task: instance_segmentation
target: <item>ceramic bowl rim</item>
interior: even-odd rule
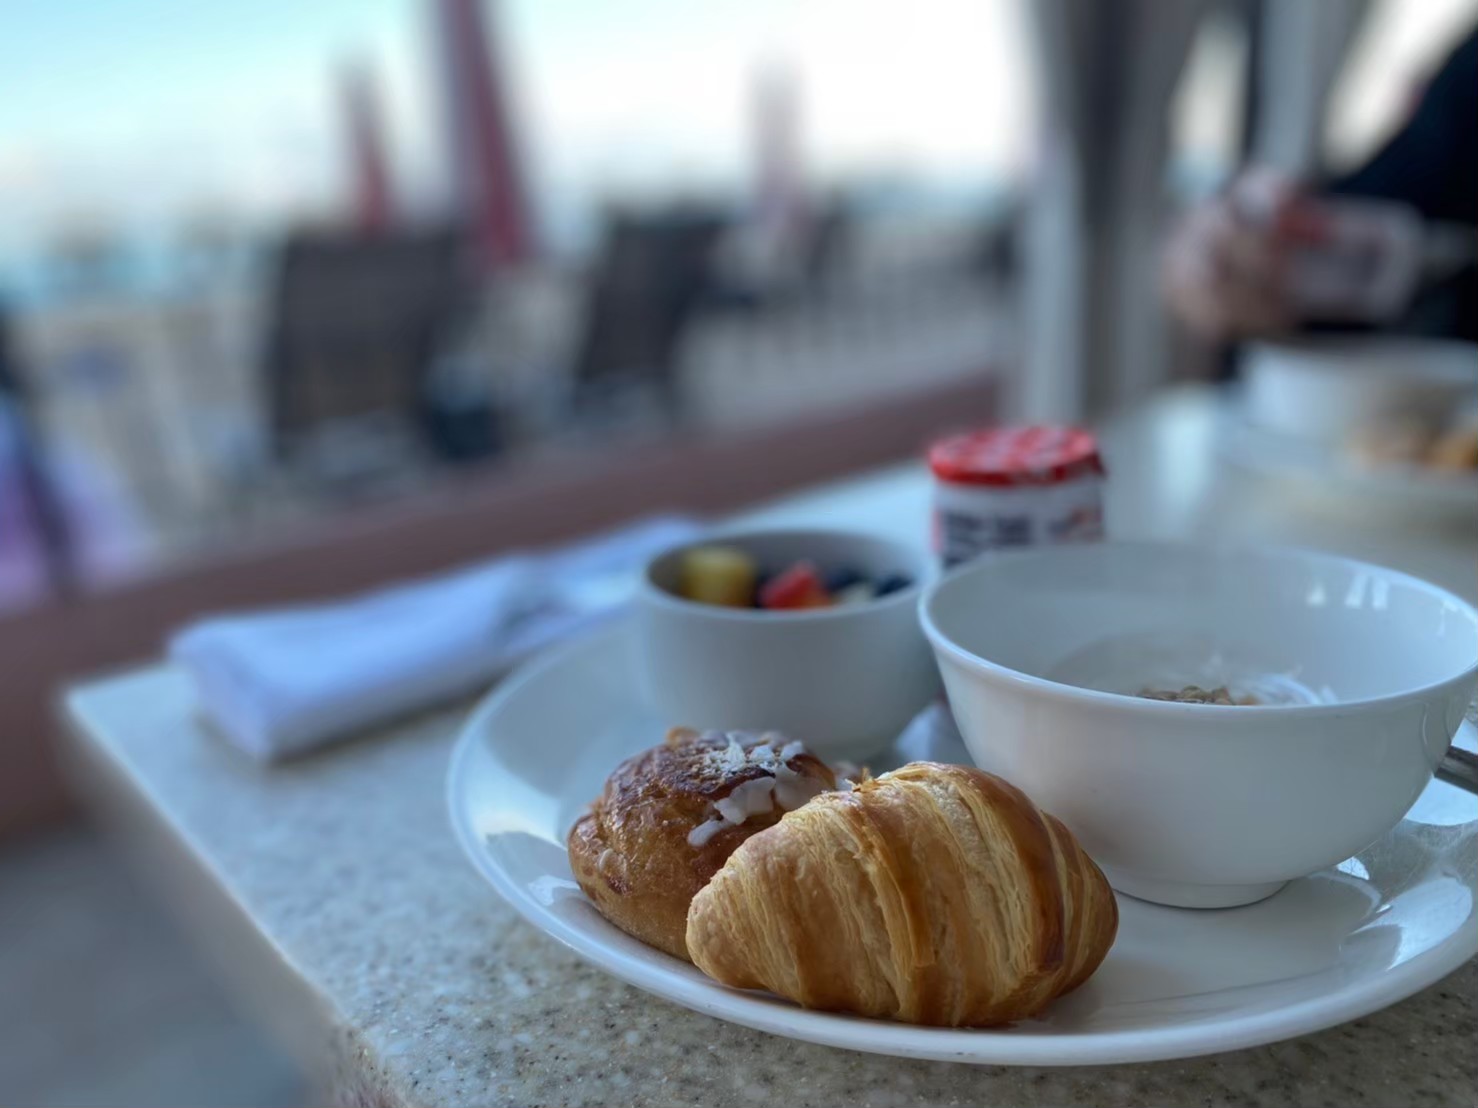
[[[935,583],[938,576],[931,559],[910,545],[885,536],[855,529],[822,528],[762,527],[715,531],[668,547],[647,561],[640,576],[638,599],[665,609],[700,618],[706,617],[717,621],[780,626],[852,619],[920,602],[925,588]],[[907,587],[861,603],[820,608],[781,610],[736,608],[690,600],[679,596],[660,585],[653,577],[655,567],[682,550],[756,538],[817,539],[873,544],[893,550],[901,564],[914,566],[913,579]]]
[[[944,590],[967,577],[987,575],[995,566],[1042,555],[1042,547],[1016,551],[992,553],[957,568],[928,584],[919,599],[919,621],[932,647],[979,673],[1004,680],[1050,698],[1097,706],[1108,711],[1156,713],[1167,719],[1177,715],[1205,722],[1220,720],[1228,722],[1337,716],[1430,697],[1478,676],[1478,657],[1464,669],[1425,684],[1380,695],[1319,704],[1222,705],[1151,700],[1137,696],[1089,689],[1030,674],[984,657],[958,643],[935,622],[931,607]],[[1105,542],[1048,548],[1052,550],[1086,551],[1096,548],[1135,549],[1182,552],[1195,550],[1210,555],[1252,555],[1320,562],[1375,572],[1427,593],[1457,608],[1478,631],[1478,609],[1445,588],[1400,570],[1335,554],[1277,545],[1227,544],[1110,540]]]

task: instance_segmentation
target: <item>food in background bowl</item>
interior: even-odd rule
[[[908,588],[913,582],[908,576],[895,572],[873,577],[851,564],[839,564],[823,570],[812,558],[794,559],[784,566],[768,569],[742,548],[722,544],[693,547],[682,554],[677,594],[691,601],[738,608],[755,608],[772,611],[792,611],[864,603]]]
[[[1478,470],[1478,418],[1470,418],[1467,422],[1450,428],[1440,433],[1431,444],[1426,457],[1427,464],[1438,469],[1466,471]]]
[[[1478,469],[1478,412],[1470,410],[1453,419],[1443,420],[1424,418],[1409,414],[1394,416],[1361,428],[1349,439],[1348,450],[1356,461],[1369,466],[1399,465],[1424,467],[1439,471],[1470,472]]]

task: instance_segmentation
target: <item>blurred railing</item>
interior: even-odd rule
[[[1014,362],[1014,288],[1008,275],[983,271],[971,254],[976,241],[956,228],[910,229],[905,223],[852,234],[818,272],[766,289],[744,304],[702,303],[685,319],[668,366],[633,366],[630,374],[582,380],[577,355],[592,308],[590,281],[583,270],[542,268],[504,276],[478,293],[455,339],[427,372],[427,382],[467,410],[450,417],[496,424],[461,461],[521,462],[561,453],[569,444],[597,440],[608,450],[685,432],[756,428],[855,409],[876,399],[958,381]],[[332,423],[305,436],[293,459],[276,456],[269,384],[263,373],[274,291],[262,279],[155,300],[89,298],[31,313],[19,322],[21,357],[34,382],[33,401],[54,482],[72,520],[73,562],[81,588],[91,588],[184,562],[218,546],[250,542],[330,513],[438,486],[453,469],[424,434],[424,411],[390,411]],[[0,595],[0,613],[28,598]]]

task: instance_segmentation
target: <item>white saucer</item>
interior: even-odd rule
[[[565,857],[564,834],[621,758],[660,741],[666,727],[636,698],[630,632],[620,624],[529,663],[506,680],[473,714],[452,757],[447,793],[453,827],[472,862],[526,919],[595,964],[630,983],[697,1011],[776,1034],[839,1047],[894,1055],[993,1064],[1067,1065],[1156,1060],[1248,1047],[1333,1026],[1405,998],[1450,972],[1478,951],[1474,896],[1478,889],[1478,797],[1434,780],[1398,828],[1340,867],[1295,882],[1260,904],[1212,911],[1171,909],[1120,896],[1121,925],[1115,945],[1094,978],[1035,1020],[997,1031],[935,1029],[805,1011],[775,997],[720,987],[694,968],[631,939],[601,918],[574,883]],[[965,759],[946,729],[920,726],[903,738],[894,758]],[[1465,723],[1458,742],[1472,748],[1475,728]]]

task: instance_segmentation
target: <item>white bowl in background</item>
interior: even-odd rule
[[[1315,338],[1295,342],[1250,344],[1245,368],[1247,420],[1255,426],[1303,439],[1324,442],[1342,442],[1358,431],[1394,418],[1412,417],[1440,425],[1478,398],[1478,345],[1446,340],[1376,336]]]
[[[958,725],[975,762],[1015,783],[1071,828],[1120,892],[1175,906],[1223,907],[1261,900],[1290,880],[1345,860],[1394,826],[1427,784],[1471,702],[1478,665],[1478,613],[1459,597],[1406,574],[1336,556],[1300,552],[1142,543],[1097,543],[986,556],[928,588],[919,606]],[[1185,684],[1226,685],[1264,697],[1267,706],[1227,707],[1146,700],[1134,695],[1144,687],[1177,688]]]
[[[932,560],[920,550],[870,535],[828,530],[774,530],[719,534],[660,555],[647,566],[636,602],[640,669],[647,698],[671,724],[702,728],[782,731],[822,757],[860,759],[886,747],[938,691],[939,678],[917,620],[917,604],[923,585],[935,575]],[[899,572],[913,580],[911,586],[863,604],[786,612],[731,608],[685,600],[677,592],[680,559],[686,549],[715,542],[749,551],[765,569],[778,570],[803,557],[826,569],[848,566],[876,579]]]

